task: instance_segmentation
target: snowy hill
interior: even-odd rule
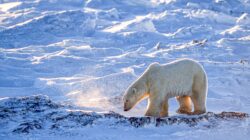
[[[150,0],[123,0],[36,0],[0,0],[0,105],[4,104],[9,97],[20,98],[26,96],[31,98],[35,95],[41,94],[46,95],[57,105],[71,106],[75,109],[99,113],[113,111],[128,117],[136,116],[142,117],[146,108],[146,100],[139,104],[132,110],[128,112],[123,112],[121,99],[124,91],[129,85],[134,80],[141,74],[150,63],[155,62],[166,63],[181,58],[193,58],[200,62],[207,72],[209,85],[207,107],[209,112],[233,111],[250,113],[250,4],[250,0]],[[242,122],[234,121],[219,124],[214,128],[189,127],[184,124],[173,126],[166,126],[156,127],[151,125],[140,128],[132,128],[120,125],[101,126],[87,126],[87,128],[68,127],[57,131],[31,131],[27,134],[17,133],[12,132],[12,126],[16,128],[19,124],[12,121],[0,121],[0,139],[24,139],[31,138],[44,139],[48,138],[101,139],[206,139],[247,139],[250,135],[250,126],[249,119]],[[175,99],[170,99],[170,116],[179,115],[174,112],[178,106]],[[100,124],[115,123],[110,120],[102,119]],[[73,122],[68,125],[75,125]]]

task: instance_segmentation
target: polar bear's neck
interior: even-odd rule
[[[137,79],[138,84],[140,84],[145,85],[142,87],[146,89],[143,90],[145,90],[145,94],[148,94],[149,93],[150,81],[148,76],[148,72],[147,71],[145,72],[140,76],[138,80]]]

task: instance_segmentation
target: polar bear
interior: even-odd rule
[[[129,86],[125,93],[123,98],[124,104],[124,111],[127,111],[134,107],[138,102],[148,97],[148,105],[147,110],[145,116],[164,117],[168,116],[168,99],[175,96],[180,106],[176,113],[192,115],[198,114],[202,114],[206,112],[206,107],[207,85],[208,85],[206,73],[201,65],[195,61],[191,59],[181,59],[166,64],[152,63],[136,81]],[[194,107],[194,111],[192,113],[192,102]]]

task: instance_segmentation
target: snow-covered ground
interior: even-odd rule
[[[20,97],[41,94],[46,95],[57,104],[69,105],[76,109],[88,111],[101,112],[113,111],[128,116],[143,116],[148,102],[144,101],[128,112],[123,112],[121,98],[128,85],[140,75],[150,63],[155,62],[166,63],[181,58],[192,58],[198,60],[204,67],[208,75],[209,85],[207,104],[208,111],[214,112],[229,111],[237,111],[250,113],[250,0],[150,0],[74,0],[0,0],[0,104],[4,104],[5,100],[11,97]],[[222,123],[213,128],[189,127],[185,125],[166,126],[156,127],[151,125],[140,128],[134,128],[123,126],[113,126],[98,125],[76,128],[68,128],[58,131],[49,132],[33,131],[27,134],[18,134],[6,129],[16,125],[13,121],[5,122],[0,121],[0,139],[45,139],[49,138],[82,139],[217,139],[248,139],[250,135],[250,123],[248,119],[242,122],[232,122]],[[170,116],[177,115],[175,111],[178,106],[175,100],[171,98],[170,105]]]

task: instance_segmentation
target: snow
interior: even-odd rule
[[[208,111],[212,112],[233,111],[250,113],[250,65],[250,0],[244,0],[184,0],[180,1],[172,0],[139,0],[135,1],[129,0],[124,1],[114,0],[89,0],[85,1],[79,0],[38,0],[34,1],[26,0],[19,1],[13,0],[0,0],[0,106],[7,98],[16,99],[24,96],[31,97],[40,93],[58,104],[73,106],[72,110],[84,110],[98,113],[112,111],[127,116],[143,116],[146,108],[147,101],[143,101],[129,112],[123,112],[121,99],[124,91],[145,69],[152,62],[166,63],[181,58],[193,58],[200,62],[207,72],[209,85],[207,104]],[[190,127],[184,124],[178,125],[157,127],[149,125],[139,128],[133,128],[121,125],[105,125],[113,124],[112,119],[101,119],[94,126],[63,128],[57,131],[34,130],[27,134],[14,134],[11,129],[17,126],[19,122],[8,121],[0,123],[0,139],[45,139],[49,138],[66,139],[182,139],[247,139],[250,135],[250,124],[248,119],[242,122],[234,121],[221,122],[214,128]],[[179,115],[174,112],[178,106],[175,99],[170,99],[170,116]],[[67,122],[68,125],[77,126],[74,122]]]
[[[21,4],[21,2],[10,2],[8,3],[4,3],[0,5],[0,7],[1,11],[5,12],[9,12],[7,11],[10,10],[12,8],[17,6]]]
[[[250,116],[248,114],[242,113],[223,112],[219,114],[208,112],[206,114],[195,116],[191,116],[179,115],[166,118],[140,117],[126,117],[116,113],[112,112],[106,112],[98,113],[89,111],[79,110],[71,106],[65,105],[51,101],[48,96],[41,95],[37,95],[33,96],[8,98],[1,99],[0,106],[0,115],[1,119],[0,123],[3,128],[0,132],[8,137],[14,134],[16,135],[21,134],[28,134],[33,133],[37,131],[40,133],[49,133],[53,135],[63,133],[70,131],[66,136],[69,134],[72,136],[76,135],[86,137],[85,135],[78,132],[73,132],[79,130],[90,131],[92,134],[91,129],[108,128],[112,132],[115,128],[132,130],[135,128],[139,129],[143,127],[143,128],[158,129],[165,126],[180,127],[187,127],[199,129],[209,128],[213,128],[217,127],[222,123],[226,123],[229,121],[234,121],[238,124],[240,120],[241,121],[245,122],[245,118]],[[176,132],[173,136],[184,136],[184,134]],[[152,134],[152,136],[162,137],[162,135],[156,134]],[[93,134],[94,138],[99,135]],[[13,133],[9,133],[10,130]],[[101,133],[100,138],[103,134]],[[116,135],[112,135],[112,137]],[[122,137],[118,137],[119,139]]]

